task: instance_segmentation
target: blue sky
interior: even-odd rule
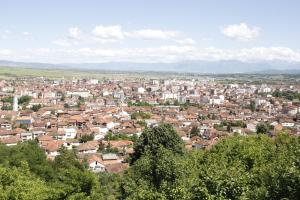
[[[36,0],[19,1],[15,0],[0,0],[0,60],[29,61],[59,63],[68,62],[103,62],[120,61],[143,62],[176,62],[184,60],[239,60],[244,62],[263,61],[271,62],[279,60],[286,62],[300,62],[300,28],[299,24],[300,14],[300,0],[294,0],[180,0],[111,0],[107,1],[97,0],[51,0],[46,1]]]

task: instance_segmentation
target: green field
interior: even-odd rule
[[[0,78],[3,79],[7,79],[25,77],[44,77],[52,79],[66,78],[81,77],[100,78],[105,77],[105,74],[98,72],[97,73],[89,71],[70,70],[56,69],[38,69],[19,67],[0,67]]]
[[[236,83],[245,84],[280,84],[299,84],[300,80],[300,75],[298,74],[293,75],[291,74],[271,75],[273,74],[212,74],[190,73],[165,72],[147,71],[120,71],[98,70],[74,69],[70,68],[66,69],[58,68],[43,68],[21,67],[14,67],[0,66],[0,79],[8,79],[38,77],[44,77],[50,79],[58,79],[87,78],[85,79],[93,78],[101,80],[106,79],[132,79],[132,78],[141,80],[146,79],[174,79],[174,78],[190,80],[192,79],[205,80],[214,80],[222,84]]]
[[[34,77],[45,77],[51,79],[60,79],[65,78],[63,79],[78,78],[95,78],[99,79],[114,78],[118,79],[131,78],[143,79],[154,78],[174,78],[181,77],[179,78],[185,77],[196,76],[193,74],[187,74],[171,72],[144,72],[122,71],[95,70],[74,69],[68,68],[70,69],[53,69],[45,68],[41,69],[26,67],[12,67],[0,66],[0,79],[11,79],[15,78]]]

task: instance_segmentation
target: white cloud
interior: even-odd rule
[[[128,37],[142,39],[150,40],[155,39],[159,39],[164,40],[168,39],[177,38],[181,36],[180,32],[176,31],[165,31],[157,29],[142,29],[144,30],[139,30],[131,32],[127,32],[126,34]]]
[[[81,30],[77,27],[72,27],[70,28],[69,29],[69,36],[68,37],[72,39],[80,40],[81,38]]]
[[[50,49],[46,48],[34,49],[29,49],[15,52],[7,49],[0,50],[0,55],[1,59],[22,59],[25,61],[62,63],[69,62],[112,62],[116,61],[141,62],[151,63],[156,62],[174,62],[190,60],[216,61],[229,60],[233,60],[245,62],[272,62],[276,61],[291,62],[295,62],[300,63],[300,52],[284,47],[262,47],[239,49],[223,49],[211,47],[209,48],[197,48],[194,46],[170,45],[165,46],[146,48],[122,48],[118,49],[110,48],[66,48]]]
[[[0,39],[8,39],[9,37],[12,33],[10,30],[7,29],[3,31],[3,33],[0,32]]]
[[[34,38],[30,32],[25,31],[21,33],[25,39],[26,41],[30,41],[34,40]]]
[[[79,44],[79,43],[84,41],[85,40],[86,40],[85,36],[83,35],[81,30],[77,27],[70,27],[68,31],[68,35],[66,37],[57,39],[51,42],[59,46],[67,47],[71,46],[75,44]]]
[[[124,37],[121,26],[116,25],[112,26],[106,26],[98,25],[100,26],[96,26],[92,32],[95,37],[95,39],[101,42],[113,42],[118,41],[123,39]]]
[[[13,51],[8,49],[0,49],[0,56],[9,56],[13,54]]]
[[[196,42],[191,38],[184,38],[186,39],[177,40],[175,41],[179,44],[184,45],[194,45]]]
[[[241,23],[239,24],[235,24],[227,26],[221,29],[222,34],[229,38],[241,41],[250,41],[256,39],[260,34],[260,30],[262,30],[258,27],[250,27],[245,23]]]
[[[26,31],[22,32],[22,35],[25,36],[31,36],[31,33],[30,33]]]
[[[76,44],[76,45],[85,44],[106,43],[110,43],[119,42],[127,38],[135,39],[152,40],[166,40],[171,41],[178,44],[185,45],[192,45],[196,43],[192,38],[188,38],[182,33],[178,31],[167,31],[156,29],[144,29],[133,31],[123,31],[121,26],[117,25],[109,26],[97,25],[92,31],[88,33],[88,32],[84,34],[78,27],[73,27],[69,29],[69,33],[67,37],[59,38],[52,42],[53,43],[60,46],[70,46]]]
[[[54,40],[52,43],[60,46],[67,47],[72,45],[68,40],[64,39],[56,39],[58,40]]]
[[[11,31],[7,29],[3,32],[6,34],[11,34]]]

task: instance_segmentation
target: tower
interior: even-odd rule
[[[13,101],[13,111],[18,111],[18,100],[17,96],[14,96]]]
[[[121,112],[123,113],[124,112],[123,107],[124,97],[124,93],[122,90],[120,94],[121,106],[120,104],[121,108]]]

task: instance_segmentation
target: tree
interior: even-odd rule
[[[19,104],[28,105],[31,100],[31,97],[27,95],[23,96],[21,96],[18,100],[18,102]]]
[[[227,126],[227,132],[232,132],[232,125],[229,123]]]
[[[148,119],[152,116],[151,115],[150,113],[142,112],[135,112],[131,114],[131,119],[138,119],[139,118],[144,119]]]
[[[192,198],[193,194],[191,189],[193,181],[194,173],[195,172],[193,166],[190,166],[191,163],[188,155],[179,155],[171,150],[167,149],[160,145],[156,151],[155,155],[147,149],[140,159],[136,161],[126,174],[121,186],[122,199],[184,199],[188,200]]]
[[[44,150],[39,147],[35,141],[21,143],[10,147],[0,144],[0,199],[48,199],[52,200],[63,199],[105,199],[104,193],[101,189],[97,176],[87,170],[82,163],[79,162],[74,152],[62,148],[60,151],[60,155],[56,157],[54,161],[47,160]],[[47,186],[44,185],[47,181]]]
[[[26,130],[28,127],[29,126],[25,124],[21,124],[20,123],[19,128],[24,129]]]
[[[60,100],[61,101],[65,101],[65,96],[66,95],[62,94]]]
[[[41,104],[37,104],[39,105],[33,105],[31,109],[35,112],[36,112],[42,107]]]
[[[175,153],[182,154],[183,152],[183,142],[179,136],[170,124],[160,124],[160,125],[151,129],[145,129],[134,146],[134,152],[131,158],[132,158],[132,162],[133,162],[140,158],[145,152],[147,150],[151,152],[154,156],[156,154],[159,147],[162,146],[165,148],[170,150]]]
[[[4,103],[8,103],[12,104],[13,102],[13,97],[12,96],[6,97],[5,97],[0,100]]]
[[[39,200],[47,199],[51,199],[52,189],[46,185],[44,181],[38,178],[31,174],[26,163],[22,163],[22,168],[6,168],[0,167],[0,199],[20,199],[24,200],[41,199]]]
[[[9,105],[10,106],[7,105],[5,105],[1,107],[1,110],[12,110],[13,108],[13,107]]]
[[[79,141],[82,143],[87,143],[85,142],[94,140],[94,134],[86,134],[88,135],[84,135],[80,137]]]
[[[55,157],[54,164],[55,167],[64,168],[74,168],[74,167],[81,170],[83,169],[83,167],[79,162],[77,159],[76,155],[74,151],[68,150],[63,147],[59,149],[59,155]]]
[[[261,123],[256,126],[256,130],[257,134],[265,134],[269,131],[269,127],[264,123]]]
[[[256,110],[256,106],[254,101],[252,101],[251,100],[250,105],[249,107],[252,112],[254,112]]]
[[[199,126],[193,126],[190,132],[190,137],[197,136],[199,136],[200,132],[199,128],[197,127]]]
[[[300,168],[292,164],[300,154],[300,142],[299,138],[295,138],[280,134],[275,141],[265,135],[244,137],[238,136],[223,140],[211,150],[205,152],[203,157],[197,160],[201,163],[198,167],[199,175],[198,183],[193,187],[194,193],[194,199],[283,199],[297,199],[300,194],[299,186],[300,180]]]

